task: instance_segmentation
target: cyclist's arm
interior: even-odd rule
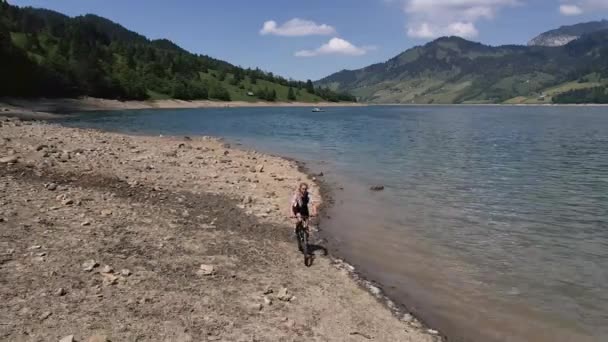
[[[315,200],[314,202],[312,197],[310,197],[310,204],[309,204],[311,216],[317,216],[318,214],[318,202],[317,204]]]
[[[290,217],[296,217],[298,213],[297,213],[296,209],[297,205],[297,200],[296,195],[294,195],[290,203],[289,213],[288,213]]]

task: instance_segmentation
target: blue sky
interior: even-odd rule
[[[423,44],[441,35],[457,35],[487,44],[523,44],[539,33],[563,25],[608,18],[608,0],[307,0],[303,1],[281,0],[252,1],[248,0],[179,0],[169,1],[147,0],[9,0],[10,4],[48,8],[73,16],[90,13],[106,17],[150,38],[168,38],[189,51],[205,54],[245,67],[258,67],[284,76],[302,80],[309,79],[315,80],[342,69],[353,69],[384,61],[413,46]]]

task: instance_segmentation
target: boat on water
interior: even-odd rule
[[[316,107],[312,109],[312,112],[324,112],[324,110],[320,108]]]

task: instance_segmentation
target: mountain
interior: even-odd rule
[[[557,29],[545,32],[539,35],[528,42],[528,46],[546,46],[551,47],[562,46],[574,40],[579,38],[583,35],[599,31],[608,29],[608,20],[604,20],[600,21],[589,22],[568,26],[563,26]]]
[[[344,70],[317,81],[316,85],[338,91],[347,91],[364,101],[375,103],[547,103],[559,94],[571,91],[601,87],[604,91],[608,74],[608,29],[584,35],[562,47],[526,46],[509,45],[493,47],[455,37],[442,37],[425,45],[412,48],[387,61],[356,70]]]
[[[311,82],[294,81],[257,69],[245,69],[208,56],[193,54],[166,39],[151,40],[108,19],[91,14],[75,17],[70,17],[51,10],[12,6],[4,0],[0,0],[0,80],[0,96],[35,97],[67,97],[90,96],[123,100],[136,99],[160,99],[173,98],[186,100],[203,99],[254,101],[258,100],[315,102],[320,101],[349,101],[354,99],[346,94],[339,94],[328,89],[314,88]]]

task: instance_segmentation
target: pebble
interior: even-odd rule
[[[413,320],[413,316],[409,313],[405,313],[407,314],[404,314],[402,318],[400,319],[404,322],[411,322]]]
[[[103,211],[102,209],[100,213],[102,217],[104,217],[111,216],[113,212],[111,211],[113,210],[105,209]]]
[[[273,301],[272,303],[272,299],[268,298],[270,297],[264,296],[264,303],[267,307],[268,306],[272,305]]]
[[[126,277],[131,275],[131,271],[128,269],[122,269],[120,272],[121,275]]]
[[[375,191],[380,191],[384,190],[385,187],[382,185],[375,185],[370,187],[370,190]]]
[[[71,205],[75,202],[71,199],[66,199],[62,201],[62,204],[65,205]]]
[[[0,159],[0,164],[13,164],[17,163],[18,159],[17,157],[13,155],[14,156],[9,156],[1,158]]]
[[[68,152],[64,152],[60,154],[59,159],[61,162],[65,162],[69,161],[71,157],[69,153]]]
[[[261,165],[257,165],[255,168],[256,172],[260,173],[264,171],[264,165],[260,164]]]
[[[292,297],[288,292],[287,288],[281,288],[277,294],[277,298],[282,301],[290,301],[290,300]]]
[[[84,262],[82,265],[83,270],[89,272],[93,270],[94,268],[98,266],[98,264],[95,260],[91,259]]]
[[[110,273],[102,273],[103,277],[103,284],[106,285],[113,285],[117,284],[118,278],[118,277]]]
[[[45,311],[47,312],[42,313],[39,317],[40,320],[45,320],[53,314],[49,311]]]
[[[107,265],[106,265],[102,267],[101,272],[102,273],[113,273],[113,268],[111,266]]]
[[[57,189],[57,184],[55,183],[49,183],[46,187],[47,190],[53,191]]]
[[[74,335],[69,335],[64,337],[58,342],[75,342]]]
[[[110,340],[104,335],[92,335],[85,341],[88,342],[110,342]]]
[[[83,222],[82,221],[81,226],[90,226],[91,222],[90,224],[90,221],[89,222],[88,220]]]
[[[207,276],[215,274],[215,267],[212,265],[205,264],[201,264],[198,271],[197,271],[199,275]]]
[[[64,288],[60,288],[56,290],[55,293],[56,296],[63,296],[67,293],[65,289]]]
[[[263,307],[264,306],[260,303],[252,303],[254,304],[250,304],[249,307],[252,311],[256,312],[257,311],[261,311]]]

